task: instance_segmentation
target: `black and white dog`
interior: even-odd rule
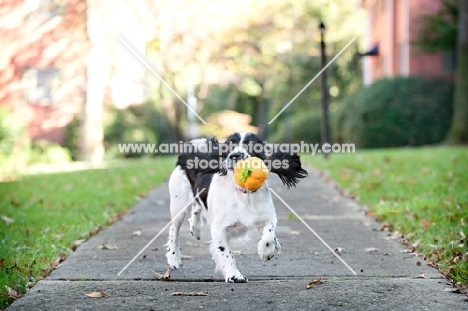
[[[272,199],[267,181],[256,192],[250,192],[240,188],[236,183],[233,176],[233,165],[236,160],[240,160],[253,156],[259,157],[269,166],[270,172],[277,174],[283,183],[289,188],[294,187],[300,179],[307,176],[307,171],[303,169],[298,155],[279,151],[265,152],[265,143],[253,133],[235,133],[223,144],[217,142],[215,138],[211,140],[201,139],[192,141],[193,146],[212,147],[205,151],[195,151],[179,154],[177,165],[169,179],[170,203],[170,212],[174,221],[171,226],[167,245],[167,261],[171,268],[179,268],[181,264],[181,255],[179,243],[179,230],[188,212],[187,208],[178,218],[173,218],[199,193],[199,198],[193,201],[189,222],[191,233],[196,239],[200,239],[200,234],[204,223],[203,219],[207,220],[210,225],[212,239],[210,249],[217,268],[222,272],[226,282],[233,283],[242,283],[247,282],[247,278],[237,269],[235,260],[229,245],[230,238],[239,238],[245,236],[249,227],[256,227],[262,236],[258,244],[258,253],[261,259],[265,262],[271,259],[275,252],[281,251],[281,245],[275,234],[277,219]],[[213,165],[207,165],[208,161]]]

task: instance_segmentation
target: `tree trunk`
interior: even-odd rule
[[[459,15],[458,28],[457,51],[457,65],[455,86],[453,119],[449,133],[446,140],[450,143],[468,143],[468,1],[464,0],[459,0]]]
[[[261,92],[259,96],[257,96],[257,117],[258,135],[261,139],[266,140],[267,140],[266,125],[266,111],[264,93],[264,84],[265,83],[256,81],[260,86],[261,88]]]
[[[99,164],[103,159],[104,154],[103,137],[103,100],[110,69],[109,57],[106,52],[107,51],[104,38],[105,34],[105,30],[98,2],[97,0],[88,0],[87,19],[87,28],[88,36],[91,46],[88,59],[87,78],[87,88],[83,114],[82,124],[80,156],[81,160],[95,164]]]

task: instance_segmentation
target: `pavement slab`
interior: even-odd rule
[[[309,177],[301,182],[296,189],[287,190],[275,175],[267,182],[333,249],[342,248],[340,255],[356,272],[356,277],[274,196],[274,200],[278,218],[277,236],[282,243],[283,252],[264,264],[256,253],[259,233],[251,231],[249,241],[232,244],[239,270],[250,279],[246,284],[226,284],[220,273],[216,272],[207,244],[210,240],[208,227],[203,231],[201,240],[196,240],[190,235],[188,222],[181,229],[183,267],[171,271],[170,281],[157,281],[154,272],[162,274],[167,270],[165,247],[167,231],[152,243],[119,277],[117,273],[169,222],[169,196],[166,183],[150,192],[146,198],[140,200],[122,219],[85,242],[45,279],[41,281],[24,296],[13,303],[7,310],[159,310],[179,308],[183,309],[250,310],[368,310],[383,309],[406,310],[468,310],[468,297],[447,291],[452,286],[437,270],[426,265],[422,257],[405,252],[407,247],[397,242],[374,220],[365,216],[365,209],[350,198],[343,197],[333,184],[326,182],[317,170],[309,169]],[[172,296],[172,292],[206,292],[207,296]],[[101,290],[107,294],[105,298],[88,298],[87,293]],[[324,282],[306,290],[306,283],[320,277]],[[99,246],[108,243],[116,245],[118,249],[104,249]]]

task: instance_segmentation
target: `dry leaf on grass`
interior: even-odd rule
[[[172,296],[207,296],[208,293],[206,292],[174,292],[173,291]]]
[[[7,226],[14,222],[14,219],[10,218],[6,216],[2,215],[1,217],[3,221],[4,221]]]
[[[73,246],[77,246],[76,247],[81,245],[82,244],[87,240],[84,239],[78,239],[80,240],[76,240],[73,242]]]
[[[317,284],[321,284],[323,283],[321,279],[322,278],[318,278],[318,279],[313,280],[307,284],[307,289],[309,289],[313,287]]]
[[[102,290],[102,289],[98,292],[92,292],[88,294],[86,294],[87,297],[94,298],[102,298],[107,296],[107,294],[105,294]]]
[[[8,296],[14,299],[17,299],[21,297],[21,295],[16,287],[16,286],[12,288],[7,286],[4,287],[8,290],[7,291]]]
[[[165,280],[163,281],[169,280],[171,276],[170,275],[170,268],[167,268],[166,272],[164,274],[160,274],[151,269],[151,270],[153,273],[156,279],[161,280]]]
[[[100,249],[109,250],[113,250],[118,249],[117,245],[113,244],[109,241],[107,243],[103,243],[97,247]]]

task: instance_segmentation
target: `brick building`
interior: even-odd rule
[[[421,51],[412,43],[418,36],[421,23],[421,19],[424,15],[436,12],[442,6],[442,0],[363,0],[363,6],[366,11],[365,46],[370,50],[374,48],[374,51],[378,49],[378,55],[363,58],[363,79],[365,84],[371,84],[376,80],[384,77],[418,75],[428,77],[443,77],[452,78],[454,69],[454,59],[453,52],[439,53],[426,53]]]
[[[90,39],[88,5],[90,1],[84,0],[9,0],[0,2],[0,81],[0,107],[14,112],[18,120],[26,127],[29,138],[33,140],[43,139],[62,143],[65,126],[72,120],[74,115],[81,112],[86,98],[89,53],[92,47]],[[151,32],[151,12],[142,0],[137,6],[126,0],[95,1],[101,10],[97,32],[101,36],[106,53],[102,61],[111,63],[106,78],[105,102],[122,107],[145,100],[145,68],[121,45],[116,40],[117,35],[130,38],[134,48],[143,53]]]

